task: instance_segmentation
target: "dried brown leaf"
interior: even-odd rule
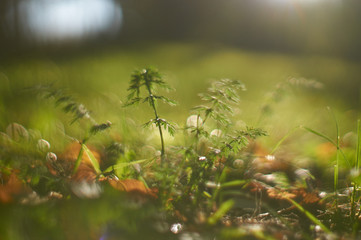
[[[146,196],[155,197],[156,197],[155,190],[150,189],[145,186],[143,182],[135,179],[128,179],[122,180],[112,179],[108,179],[109,184],[115,189],[120,191],[124,191],[130,193],[134,193]]]
[[[19,179],[14,171],[9,175],[9,176],[3,179],[3,180],[7,181],[2,185],[0,185],[0,202],[5,203],[9,203],[13,202],[15,198],[19,196],[24,195],[30,192],[30,188],[29,188]]]

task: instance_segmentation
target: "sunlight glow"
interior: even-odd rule
[[[122,12],[120,6],[111,0],[30,0],[26,1],[22,1],[19,6],[19,11],[22,15],[21,23],[32,38],[45,41],[50,40],[78,39],[84,37],[95,36],[100,33],[106,33],[110,34],[119,31],[122,21]]]
[[[287,4],[289,3],[304,4],[317,3],[325,0],[270,0],[271,2],[280,3]]]
[[[310,5],[322,3],[333,4],[337,4],[342,2],[342,0],[268,0],[268,2],[269,2],[282,5]]]

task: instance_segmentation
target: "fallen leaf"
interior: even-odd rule
[[[301,204],[310,204],[319,203],[321,199],[318,194],[318,193],[314,191],[310,192],[309,192],[304,188],[299,188],[297,189],[293,189],[292,192],[294,194],[296,194],[297,198],[300,200]]]
[[[283,191],[278,189],[272,188],[268,188],[267,191],[268,197],[269,197],[273,199],[285,199],[283,200],[290,198],[292,199],[296,197],[296,194],[285,191]]]
[[[72,176],[74,165],[78,157],[79,153],[81,149],[81,145],[77,142],[72,142],[74,143],[69,144],[62,153],[58,154],[57,160],[52,161],[48,161],[46,165],[47,165],[49,172],[53,175],[69,177],[70,175],[72,181],[86,181],[90,182],[95,180],[97,176],[90,159],[88,155],[84,151],[82,155],[82,159],[76,173]],[[93,148],[88,146],[89,149],[99,164],[101,161],[101,154]]]
[[[118,191],[123,191],[131,193],[134,193],[155,198],[156,198],[156,192],[154,189],[150,189],[145,186],[143,182],[135,179],[126,179],[122,180],[112,179],[108,179],[109,184],[115,189],[120,190]]]
[[[79,153],[81,149],[81,144],[80,144],[77,142],[73,142],[67,146],[63,152],[64,153],[59,154],[59,160],[65,161],[69,161],[74,162],[77,160]],[[91,146],[87,146],[98,162],[99,164],[101,161],[101,154],[93,148]],[[87,165],[92,166],[91,160],[90,159],[88,155],[84,151],[82,155],[82,163]]]
[[[14,171],[8,176],[3,177],[5,184],[0,185],[0,202],[5,203],[10,203],[14,201],[14,199],[22,195],[24,195],[32,191],[18,178],[15,171]]]
[[[84,181],[91,182],[95,181],[97,176],[93,168],[93,167],[90,166],[86,164],[80,164],[77,171],[71,178],[72,181]]]

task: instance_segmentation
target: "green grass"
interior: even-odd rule
[[[238,238],[274,239],[279,228],[284,230],[290,227],[305,238],[326,237],[332,232],[347,237],[351,231],[358,237],[360,208],[358,209],[360,177],[358,173],[350,174],[351,166],[359,167],[360,143],[360,123],[355,130],[355,123],[359,116],[353,99],[359,99],[359,87],[356,80],[361,74],[358,64],[337,59],[313,56],[296,56],[273,53],[258,53],[218,46],[168,43],[163,44],[104,50],[80,56],[65,57],[56,56],[31,58],[0,64],[0,131],[4,133],[0,139],[0,179],[5,183],[12,169],[19,169],[19,178],[43,197],[51,190],[63,194],[63,199],[46,201],[35,206],[11,204],[12,212],[0,203],[10,221],[0,217],[0,235],[8,239],[21,239],[28,235],[42,239],[52,236],[56,239],[92,239],[107,235],[111,240],[124,233],[125,239],[138,239],[147,234],[157,239],[179,239],[169,231],[171,224],[180,222],[188,234],[195,232],[205,237],[227,239],[228,235]],[[95,176],[100,179],[137,179],[151,188],[156,188],[158,198],[146,202],[132,199],[101,182],[102,190],[98,199],[81,199],[98,187],[89,185],[87,194],[71,185],[69,179],[79,171],[83,152],[88,155]],[[60,162],[46,160],[49,152],[61,153],[72,138],[81,146],[70,169]],[[314,194],[311,179],[315,179],[320,190],[326,191],[328,196],[315,205],[304,203],[302,198],[292,196],[297,188]],[[175,92],[164,93],[163,100],[174,99],[180,104],[176,106],[167,106],[158,101],[153,88],[159,79],[164,80],[175,88]],[[139,79],[143,79],[148,93],[142,97],[150,104],[124,108],[125,103],[138,101]],[[156,71],[149,76],[141,71],[133,71],[150,65],[156,66],[164,76],[160,78]],[[85,144],[98,147],[106,165],[99,165],[92,151]],[[308,169],[318,175],[297,177],[293,171],[302,168]],[[175,135],[166,133],[170,126],[167,121],[161,122],[158,115],[178,125]],[[44,151],[36,147],[39,137],[50,142],[50,148]],[[321,154],[330,154],[323,160],[318,148],[328,141],[336,150],[322,150]],[[287,167],[267,169],[268,163],[275,160]],[[193,113],[197,119],[196,126],[186,126],[187,119]],[[68,220],[77,210],[81,213],[74,218],[80,228],[73,227]],[[54,83],[50,89],[34,89],[34,85]],[[271,222],[276,219],[280,223],[252,225],[258,219]],[[340,194],[350,185],[354,186],[351,195]],[[214,128],[223,133],[215,137],[210,134]],[[32,222],[23,221],[17,226],[18,219],[30,217]],[[51,174],[49,165],[57,171],[58,175]],[[332,117],[326,106],[332,106]],[[296,208],[289,210],[285,202]],[[237,91],[243,88],[243,82],[248,91]],[[322,90],[318,88],[320,82],[325,86]],[[287,194],[282,199],[276,193]],[[28,199],[32,204],[40,199]],[[293,216],[282,211],[293,211]],[[226,223],[231,218],[231,229]],[[248,219],[253,223],[242,225]],[[290,77],[295,77],[295,81],[288,81]],[[141,127],[148,122],[149,128]]]
[[[120,110],[121,102],[125,100],[128,79],[132,71],[138,68],[150,65],[158,67],[166,76],[167,80],[177,91],[171,95],[177,101],[181,103],[170,111],[166,110],[165,117],[169,119],[176,119],[177,124],[180,114],[184,120],[193,104],[200,101],[197,94],[207,87],[211,80],[222,78],[239,79],[245,83],[248,90],[242,94],[240,104],[242,111],[239,115],[242,120],[256,125],[260,107],[266,102],[265,94],[273,90],[276,84],[285,80],[289,77],[303,77],[315,79],[325,84],[325,90],[313,92],[295,92],[296,98],[289,98],[278,105],[276,109],[280,116],[274,121],[269,122],[273,129],[277,129],[284,125],[283,122],[288,122],[291,127],[309,122],[317,122],[321,118],[326,116],[323,110],[324,106],[336,106],[343,111],[348,109],[351,104],[355,104],[354,100],[357,96],[356,80],[361,74],[357,64],[330,58],[283,55],[272,53],[255,53],[230,48],[173,43],[169,44],[133,47],[129,49],[113,49],[83,56],[63,57],[38,57],[34,59],[26,59],[0,65],[2,99],[0,103],[0,109],[2,117],[0,125],[3,130],[10,122],[20,121],[27,126],[41,129],[45,126],[44,119],[59,119],[49,109],[49,105],[38,102],[34,104],[34,95],[22,91],[24,87],[32,86],[33,84],[55,82],[60,87],[67,87],[80,101],[85,103],[95,113],[102,117],[101,121],[113,120],[114,116],[124,113]],[[103,106],[110,104],[114,106],[111,111]],[[134,118],[142,117],[135,113]],[[152,113],[144,110],[147,115]]]

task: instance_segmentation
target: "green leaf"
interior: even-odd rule
[[[126,107],[134,105],[139,104],[139,103],[142,99],[143,98],[136,97],[135,98],[129,99],[124,105],[124,107]]]
[[[172,106],[178,105],[177,104],[177,102],[173,100],[163,96],[159,96],[159,97],[163,102],[168,104]]]
[[[310,128],[303,126],[300,127],[302,128],[322,138],[323,138],[331,143],[337,147],[337,144],[330,138],[324,134],[321,133]]]
[[[87,147],[85,144],[82,144],[82,150],[83,148],[85,152],[88,156],[90,160],[93,167],[97,174],[100,174],[101,172],[98,161],[97,160],[92,153]]]
[[[101,131],[103,131],[111,127],[111,122],[107,121],[106,123],[98,124],[92,126],[90,130],[90,133],[95,135],[96,134]]]
[[[126,167],[136,164],[140,164],[145,163],[154,159],[140,159],[142,160],[138,160],[129,162],[122,162],[114,165],[107,168],[104,172],[110,172],[114,170],[121,169],[125,167]]]
[[[73,171],[73,175],[76,173],[81,162],[84,150],[84,149],[85,148],[81,147],[77,158],[74,165]]]
[[[311,213],[305,209],[299,204],[295,201],[291,199],[286,196],[285,195],[285,199],[289,201],[291,203],[298,209],[306,215],[309,219],[310,220],[317,225],[319,225],[324,232],[327,233],[332,233],[326,226]]]
[[[219,208],[213,215],[208,218],[208,224],[213,225],[214,225],[233,207],[235,203],[234,200],[230,199],[225,202],[223,202]]]
[[[155,123],[155,119],[152,119],[142,125],[144,128],[149,127],[154,123]]]
[[[230,181],[222,184],[221,183],[220,188],[235,187],[239,186],[243,186],[247,181],[243,180],[233,180],[235,181]]]

